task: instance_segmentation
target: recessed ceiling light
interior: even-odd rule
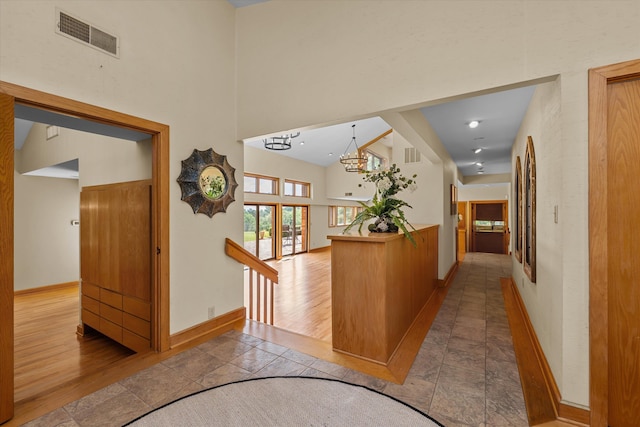
[[[334,154],[331,152],[327,155],[331,156]]]
[[[303,141],[301,141],[300,144],[302,146],[306,143]]]
[[[470,122],[469,121],[468,126],[473,129],[477,127],[478,127],[478,126],[480,122],[476,120],[474,120]]]
[[[478,174],[484,174],[484,171],[478,171]]]
[[[473,150],[475,154],[477,154],[482,151],[482,148],[477,148]]]
[[[483,164],[483,162],[476,162],[475,164],[478,166],[482,166]]]

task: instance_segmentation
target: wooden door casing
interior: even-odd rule
[[[14,232],[13,228],[14,210],[14,120],[13,108],[14,98],[0,92],[0,109],[3,113],[0,117],[0,237],[0,299],[0,361],[0,424],[12,418],[14,413],[13,403],[14,399],[14,255]]]
[[[608,395],[609,425],[615,427],[640,425],[640,268],[637,260],[640,249],[640,229],[637,225],[637,216],[640,211],[640,198],[637,193],[640,173],[640,79],[610,85],[609,92],[607,168],[610,172],[607,179],[609,200],[608,223],[608,308],[609,320],[608,331],[609,339],[608,352],[609,390]]]
[[[506,232],[508,228],[507,201],[469,201],[471,214],[470,223],[470,252],[487,252],[504,254],[508,254],[508,233]],[[475,220],[504,221],[503,231],[499,233],[476,233]]]
[[[636,94],[613,94],[618,90],[627,87],[619,84],[640,79],[640,59],[601,67],[589,70],[589,283],[590,397],[590,425],[597,427],[616,426],[620,418],[616,407],[610,407],[611,400],[610,395],[614,380],[610,375],[619,375],[613,371],[620,369],[610,366],[610,347],[622,345],[611,341],[621,340],[610,336],[620,312],[610,319],[609,310],[617,306],[629,289],[610,289],[613,280],[625,280],[626,271],[611,272],[610,269],[633,268],[637,278],[637,264],[629,265],[625,253],[622,260],[614,261],[610,259],[620,256],[623,251],[634,248],[633,235],[629,234],[613,239],[610,228],[627,222],[626,213],[621,213],[626,207],[612,204],[613,200],[620,197],[626,206],[634,206],[637,201],[637,176],[629,181],[622,181],[617,178],[610,178],[618,173],[619,167],[635,169],[635,165],[627,165],[633,159],[615,162],[627,148],[616,147],[618,138],[632,139],[637,137],[637,113],[638,97],[637,89],[631,89]],[[637,398],[627,402],[624,396],[631,390],[632,382],[638,382],[638,370],[626,373],[634,377],[626,379],[621,398],[625,399],[625,403],[637,408]],[[625,184],[618,195],[611,194],[621,182]],[[633,337],[632,351],[636,351],[638,340]],[[610,296],[617,300],[613,302],[609,301]],[[627,124],[636,128],[626,129]],[[623,175],[628,175],[629,171],[622,171]],[[628,153],[635,156],[634,149]],[[632,419],[626,422],[634,423]]]

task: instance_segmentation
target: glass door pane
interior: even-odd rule
[[[244,232],[243,245],[246,250],[252,254],[257,256],[257,205],[244,205]]]
[[[262,260],[271,259],[275,257],[275,240],[271,237],[273,237],[275,214],[275,207],[268,205],[259,205],[258,218],[258,253],[255,255]]]
[[[308,218],[308,206],[283,206],[282,211],[282,255],[284,256],[298,253],[307,252],[308,248],[307,236]]]
[[[281,237],[282,243],[282,256],[292,255],[294,252],[294,248],[293,241],[294,243],[293,233],[294,211],[294,206],[282,206],[282,233]]]
[[[265,205],[245,204],[244,209],[244,248],[257,257],[262,260],[271,259],[275,257],[275,242],[272,237],[274,229],[275,211],[275,207],[271,205]]]

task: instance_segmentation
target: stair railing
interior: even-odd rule
[[[272,325],[274,324],[274,284],[278,284],[278,271],[267,264],[248,251],[243,247],[230,239],[226,237],[225,242],[225,253],[235,260],[249,268],[249,301],[248,314],[250,319],[265,323]]]

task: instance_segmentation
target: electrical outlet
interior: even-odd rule
[[[208,308],[208,319],[211,319],[215,317],[215,308],[216,307],[212,306]]]

